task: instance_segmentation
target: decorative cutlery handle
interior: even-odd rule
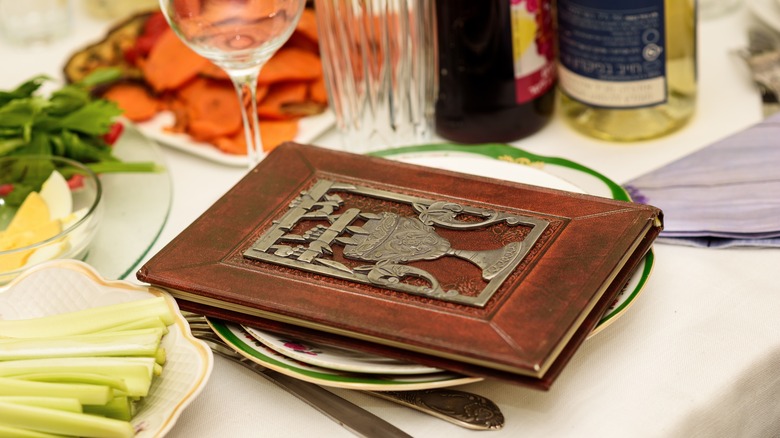
[[[263,367],[244,357],[226,344],[212,329],[203,316],[187,312],[183,312],[195,337],[207,343],[213,351],[250,369],[289,391],[321,412],[340,423],[357,435],[375,438],[382,436],[393,436],[397,438],[408,435],[381,419],[358,407],[330,392],[313,384],[302,381]],[[367,394],[392,401],[463,427],[476,430],[499,430],[504,424],[504,417],[498,406],[489,399],[476,394],[445,388],[407,391],[366,391]],[[365,436],[366,431],[371,432]]]
[[[491,400],[473,393],[449,389],[427,389],[429,390],[405,391],[375,391],[369,393],[378,397],[390,400],[448,421],[463,427],[479,430],[498,430],[504,426],[504,417],[499,407]]]

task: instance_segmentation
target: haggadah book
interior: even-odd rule
[[[276,149],[137,272],[137,279],[168,290],[183,308],[215,317],[312,338],[473,375],[497,378],[547,389],[626,282],[662,228],[662,213],[655,207],[457,173],[288,142]]]

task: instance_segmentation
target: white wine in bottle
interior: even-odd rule
[[[689,121],[695,111],[697,90],[696,55],[696,0],[633,0],[629,2],[609,0],[557,0],[559,58],[558,66],[559,80],[560,110],[567,122],[578,131],[590,136],[606,140],[627,142],[655,138],[679,129]]]

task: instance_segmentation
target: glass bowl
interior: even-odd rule
[[[96,174],[79,162],[61,157],[27,155],[0,157],[0,284],[8,282],[27,268],[52,259],[83,259],[98,228],[102,214],[102,186]]]

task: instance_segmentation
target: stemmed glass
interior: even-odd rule
[[[197,53],[213,62],[228,74],[236,90],[241,108],[247,147],[247,157],[250,170],[261,160],[262,148],[257,111],[256,89],[258,76],[262,67],[287,40],[294,30],[307,0],[160,0],[161,9],[171,27],[182,41]]]

